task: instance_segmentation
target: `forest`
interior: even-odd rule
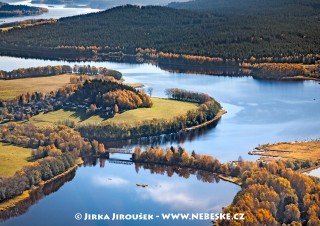
[[[245,221],[218,221],[218,225],[277,225],[302,225],[315,226],[320,224],[320,183],[318,179],[310,177],[294,171],[286,166],[285,162],[280,160],[275,162],[270,162],[266,164],[257,164],[243,172],[241,176],[242,185],[242,189],[235,197],[231,205],[223,209],[223,213],[245,213]]]
[[[288,0],[262,2],[258,0],[247,1],[252,7],[241,7],[237,4],[230,8],[201,11],[193,11],[154,6],[141,7],[135,6],[123,6],[100,12],[60,19],[57,23],[28,27],[24,29],[14,29],[0,33],[0,52],[8,54],[26,54],[40,57],[43,51],[52,53],[46,57],[66,57],[73,55],[91,57],[108,53],[128,54],[137,55],[137,48],[146,49],[155,49],[157,53],[180,54],[203,56],[226,60],[244,61],[248,60],[253,56],[258,60],[269,59],[273,62],[292,63],[312,63],[320,59],[318,55],[320,46],[319,35],[320,28],[318,15],[319,11],[318,3],[313,0],[304,1],[300,0],[291,1],[287,4]],[[255,6],[264,5],[263,11]]]
[[[253,162],[248,162],[244,161],[239,157],[238,161],[221,164],[217,159],[211,156],[197,154],[193,151],[191,155],[184,149],[180,147],[176,148],[172,147],[165,150],[158,147],[143,150],[137,146],[133,155],[134,161],[139,164],[159,164],[169,166],[174,166],[187,167],[192,169],[203,170],[228,176],[239,178],[238,184],[241,184],[242,189],[235,197],[231,205],[223,208],[223,213],[245,213],[245,221],[237,221],[219,220],[216,225],[253,225],[267,225],[274,226],[283,224],[316,226],[320,224],[320,180],[294,171],[291,160],[285,161],[281,160],[266,162],[261,161]],[[168,175],[172,175],[174,171],[161,167],[151,167],[156,172],[162,173],[167,172]],[[181,174],[189,175],[184,171],[180,170]]]
[[[39,15],[49,11],[47,10],[49,9],[41,7],[37,7],[22,5],[11,5],[6,3],[0,2],[0,18],[9,17],[26,16],[35,15]]]

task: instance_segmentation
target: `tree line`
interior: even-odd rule
[[[64,153],[60,156],[56,157],[47,157],[43,159],[38,160],[37,162],[31,163],[23,167],[23,169],[16,172],[14,176],[0,178],[0,202],[13,198],[23,193],[24,191],[29,189],[33,186],[39,185],[40,181],[46,181],[64,172],[74,165],[75,161],[71,153]]]
[[[193,151],[191,155],[184,149],[180,147],[176,148],[172,147],[165,150],[159,147],[153,148],[148,148],[143,151],[140,147],[136,147],[134,153],[132,157],[133,161],[137,162],[146,163],[154,163],[170,165],[177,166],[183,166],[197,169],[202,170],[206,170],[214,172],[218,172],[220,168],[221,164],[219,161],[211,156],[205,155],[198,155]]]
[[[0,71],[0,79],[6,79],[6,80],[22,78],[35,77],[51,76],[69,73],[73,72],[72,71],[72,67],[65,65],[52,66],[48,65],[49,66],[44,66],[25,68],[20,68],[15,70],[9,71]]]
[[[77,74],[88,75],[96,75],[109,76],[114,78],[117,80],[121,80],[122,78],[122,73],[118,71],[106,68],[107,67],[99,67],[88,65],[74,65],[72,72]]]
[[[0,79],[4,79],[8,80],[13,79],[33,77],[38,77],[51,76],[63,74],[72,73],[83,75],[95,75],[108,76],[112,77],[117,80],[122,80],[122,73],[118,71],[109,69],[105,67],[100,67],[98,68],[94,66],[88,65],[75,65],[72,67],[68,65],[58,65],[54,66],[48,65],[44,66],[25,68],[21,68],[14,70],[10,71],[6,71],[0,70]]]
[[[282,79],[288,77],[292,78],[298,76],[307,76],[308,74],[306,69],[300,64],[276,63],[278,64],[268,63],[262,63],[258,64],[251,64],[251,74],[253,78],[272,79]]]
[[[195,92],[177,88],[171,88],[165,90],[165,94],[169,97],[168,98],[176,100],[186,101],[198,103],[204,104],[203,103],[213,100],[212,99],[209,95],[202,93]]]
[[[148,147],[144,150],[140,147],[136,147],[132,156],[132,160],[137,163],[150,164],[162,164],[167,166],[184,167],[192,169],[201,170],[213,173],[217,173],[226,176],[237,177],[241,176],[243,172],[251,167],[255,163],[251,162],[238,161],[238,163],[228,162],[230,163],[220,163],[220,161],[212,156],[204,154],[200,155],[193,151],[190,155],[184,148],[178,147],[172,147],[164,149],[158,147],[154,148],[152,147]]]

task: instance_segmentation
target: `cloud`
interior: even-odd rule
[[[190,195],[190,191],[188,191],[182,186],[176,184],[166,183],[162,183],[161,186],[150,187],[138,189],[137,190],[138,195],[143,199],[147,200],[150,199],[158,203],[164,204],[168,204],[175,209],[179,210],[198,209],[206,209],[209,203],[207,202],[208,200],[199,199],[199,197],[194,197]]]
[[[108,187],[112,187],[123,186],[128,184],[130,183],[126,180],[120,177],[116,177],[108,176],[110,177],[98,176],[94,176],[93,179],[93,184],[99,186]]]

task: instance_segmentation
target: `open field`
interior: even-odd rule
[[[0,176],[9,176],[14,175],[14,173],[28,163],[27,158],[31,156],[31,149],[14,146],[7,144],[5,144],[0,142]]]
[[[65,75],[60,75],[44,77],[28,78],[23,78],[11,80],[1,80],[0,83],[0,99],[11,99],[17,96],[18,95],[29,92],[44,92],[46,93],[57,89],[65,85],[70,83],[70,78],[72,74],[63,74]]]
[[[152,108],[141,108],[124,112],[125,113],[114,115],[116,116],[108,120],[116,123],[120,123],[124,122],[133,124],[143,120],[160,119],[170,119],[177,115],[186,113],[189,110],[196,109],[197,105],[193,103],[164,99],[156,98],[151,98],[153,103]]]
[[[106,119],[101,118],[100,116],[96,115],[89,117],[83,112],[66,111],[61,109],[61,110],[56,111],[47,113],[46,114],[42,113],[31,118],[29,122],[30,123],[38,125],[47,125],[56,123],[59,121],[68,120],[73,121],[76,123],[84,122],[87,123],[100,123]]]
[[[153,108],[141,108],[128,111],[116,115],[113,118],[106,120],[117,123],[122,123],[124,122],[133,124],[139,121],[164,118],[162,119],[170,119],[177,115],[186,113],[189,110],[198,108],[196,104],[185,102],[165,99],[155,98],[151,98],[153,103]],[[104,121],[104,119],[97,115],[89,117],[83,112],[76,112],[72,111],[58,110],[59,111],[50,112],[46,114],[42,113],[38,115],[31,118],[29,122],[38,125],[46,125],[56,123],[59,121],[68,120],[74,121],[76,123],[100,123]]]
[[[250,154],[260,155],[266,157],[280,157],[288,159],[309,160],[320,160],[320,140],[314,140],[316,141],[300,142],[285,142],[273,144],[270,144],[259,146],[257,151],[250,152]]]

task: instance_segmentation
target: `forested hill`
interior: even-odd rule
[[[270,13],[260,14],[250,13],[255,7],[243,8],[242,12],[247,9],[247,13],[235,13],[234,9],[232,14],[226,10],[219,10],[219,12],[199,12],[152,6],[145,7],[131,6],[118,7],[102,12],[60,19],[57,23],[12,30],[0,33],[0,53],[13,54],[23,50],[30,52],[56,51],[57,52],[66,51],[70,52],[75,49],[79,51],[85,49],[95,53],[100,52],[119,51],[134,54],[137,48],[155,48],[159,51],[216,57],[248,59],[252,56],[257,57],[282,57],[289,56],[302,61],[304,55],[320,53],[320,28],[319,15],[320,10],[316,3],[309,11],[305,11],[298,5],[303,5],[303,2],[317,2],[310,0],[291,0],[297,4],[283,4],[283,9],[274,14]],[[263,2],[260,0],[244,0],[254,2]],[[262,11],[268,12],[270,7]],[[291,14],[290,9],[297,13]],[[284,3],[288,0],[278,0]],[[85,48],[90,46],[94,48]]]

